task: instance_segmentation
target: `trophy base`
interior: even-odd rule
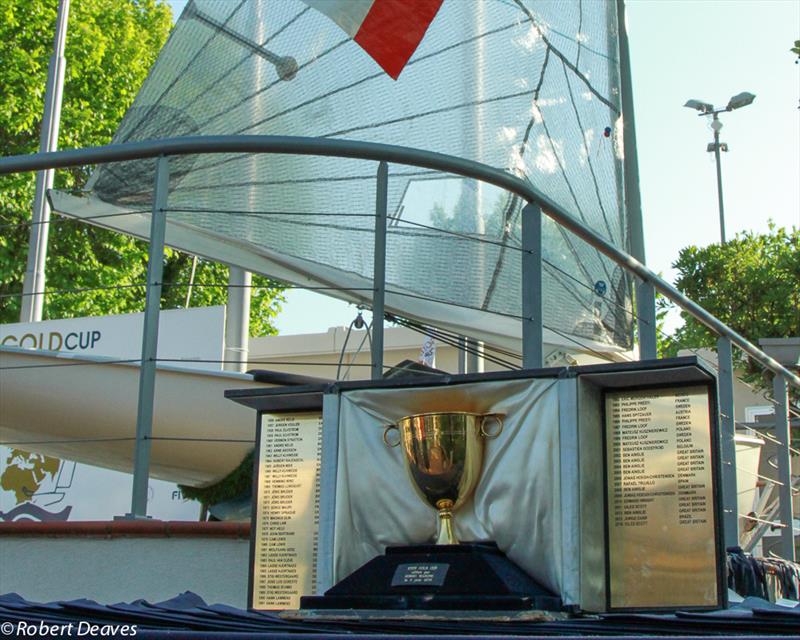
[[[564,608],[559,597],[539,584],[506,556],[493,542],[473,542],[454,545],[422,545],[387,547],[385,555],[374,558],[320,596],[303,596],[300,603],[301,609],[467,610],[490,610],[494,611],[537,610],[560,611]]]

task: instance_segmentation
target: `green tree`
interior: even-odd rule
[[[67,60],[59,140],[59,148],[78,148],[108,143],[167,38],[172,24],[171,10],[165,0],[81,0],[71,4],[65,55]],[[51,227],[46,271],[47,289],[55,292],[46,298],[44,318],[57,318],[142,311],[144,302],[142,283],[146,277],[147,244],[129,237],[56,216]],[[47,69],[52,49],[57,0],[0,0],[0,153],[7,155],[33,153],[38,150]],[[0,176],[0,322],[18,322],[23,275],[25,271],[35,176],[29,173]],[[251,329],[256,336],[275,332],[271,321],[280,309],[280,289],[267,279],[254,277]],[[198,263],[191,306],[222,304],[226,299],[227,267],[202,260]],[[166,252],[164,283],[187,283],[191,269],[192,257],[170,249]],[[55,188],[76,191],[84,186],[91,168],[78,168],[56,173]],[[164,286],[162,308],[177,308],[185,304],[186,286]],[[92,289],[84,292],[56,293],[75,289]]]
[[[715,244],[702,248],[691,246],[684,248],[673,266],[679,272],[675,286],[685,294],[756,345],[760,338],[800,336],[800,230],[794,228],[790,231],[770,224],[769,233],[759,234],[748,232],[737,234],[736,238],[724,244]],[[716,336],[686,312],[680,312],[685,323],[663,342],[664,355],[673,356],[682,348],[716,347]],[[760,373],[762,368],[748,359],[739,350],[735,350],[737,365],[743,367],[751,380],[765,386]]]

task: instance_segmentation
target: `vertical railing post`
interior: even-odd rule
[[[372,307],[373,313],[371,347],[371,373],[374,380],[381,379],[383,374],[384,323],[386,250],[387,218],[388,186],[388,164],[383,161],[379,163],[377,177],[375,231],[374,248],[373,291],[373,300]]]
[[[521,260],[522,304],[522,343],[523,369],[542,368],[543,361],[542,248],[542,210],[537,204],[529,203],[522,209],[521,218],[522,256]]]
[[[466,352],[465,356],[466,360],[465,369],[467,373],[483,373],[485,369],[484,350],[484,342],[469,338],[465,338],[465,345]]]
[[[719,367],[718,382],[719,410],[720,420],[720,440],[722,467],[723,538],[726,547],[738,546],[739,542],[738,521],[738,495],[736,471],[735,428],[735,414],[733,378],[732,345],[728,338],[721,336],[717,339],[718,362]]]
[[[775,402],[775,436],[780,442],[777,453],[779,490],[779,507],[780,521],[785,526],[781,530],[780,555],[786,560],[794,562],[795,557],[793,517],[793,499],[790,447],[791,443],[789,421],[788,385],[783,375],[776,374],[773,379],[773,395]]]
[[[458,374],[463,374],[467,373],[467,353],[468,339],[462,336],[458,338],[458,343],[457,350],[458,348],[457,361],[457,370]]]
[[[141,362],[140,367],[132,496],[130,518],[143,518],[147,516],[147,501],[149,478],[151,439],[154,407],[156,365],[160,308],[162,285],[166,214],[167,201],[169,188],[169,160],[165,155],[157,158],[148,260],[147,283],[143,329]]]

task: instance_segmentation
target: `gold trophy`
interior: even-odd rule
[[[402,418],[397,423],[386,427],[383,437],[386,444],[393,447],[403,445],[408,470],[412,483],[420,498],[438,511],[438,530],[436,544],[459,544],[453,528],[453,514],[472,494],[481,475],[484,452],[484,439],[497,437],[503,430],[503,413],[480,414],[464,412],[442,412],[413,415]],[[389,435],[392,430],[399,431],[399,440],[390,443]],[[486,428],[490,421],[496,422],[497,428],[490,432]]]
[[[482,473],[485,439],[499,436],[503,429],[503,414],[483,414],[463,412],[437,412],[407,416],[386,427],[383,434],[384,442],[391,447],[403,446],[407,471],[420,498],[439,512],[436,545],[416,544],[387,547],[385,553],[374,557],[320,596],[303,596],[301,609],[490,610],[562,609],[562,602],[558,595],[543,587],[504,554],[493,541],[459,542],[454,532],[453,513],[471,497]]]

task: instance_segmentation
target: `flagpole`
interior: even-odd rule
[[[35,193],[31,224],[27,264],[23,285],[20,322],[41,322],[43,312],[45,283],[45,267],[49,231],[50,207],[47,198],[47,191],[53,186],[54,170],[49,169],[37,172]],[[40,135],[40,152],[57,151],[65,68],[65,59],[64,55],[69,9],[69,0],[59,0],[53,53],[50,59],[44,103],[44,110]]]

